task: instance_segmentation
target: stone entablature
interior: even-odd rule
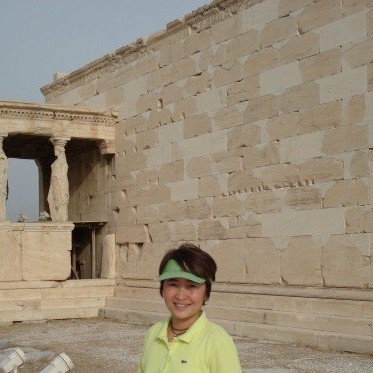
[[[55,105],[5,101],[0,101],[0,123],[1,133],[6,134],[17,134],[38,136],[45,137],[60,137],[95,140],[100,141],[106,145],[101,147],[108,154],[114,154],[115,126],[117,115],[114,109],[110,113],[106,112],[94,111],[83,108],[73,108]]]

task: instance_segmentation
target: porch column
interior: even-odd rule
[[[4,152],[3,147],[3,141],[6,136],[7,135],[1,134],[0,135],[0,221],[2,221],[6,220],[6,201],[8,197],[8,159]]]
[[[55,161],[51,164],[51,177],[49,190],[47,199],[48,201],[50,213],[52,221],[68,221],[69,186],[68,181],[68,166],[65,153],[65,146],[69,139],[67,138],[51,138],[51,141],[54,146],[54,153],[56,157]]]

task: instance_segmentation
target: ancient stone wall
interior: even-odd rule
[[[169,24],[166,29],[118,50],[41,89],[49,103],[85,106],[91,108],[119,108],[120,114],[116,134],[116,155],[108,174],[97,172],[97,181],[110,191],[109,222],[105,233],[115,233],[117,248],[117,277],[154,279],[163,251],[184,241],[196,242],[213,254],[219,264],[218,281],[250,284],[322,287],[373,287],[372,243],[373,233],[373,39],[373,0],[331,0],[236,0],[219,0]],[[77,193],[88,195],[89,186],[81,186]],[[85,207],[78,207],[77,213],[82,212],[83,221]],[[95,209],[106,209],[105,201]]]

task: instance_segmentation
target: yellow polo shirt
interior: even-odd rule
[[[242,373],[236,347],[232,339],[224,329],[208,320],[204,311],[187,332],[173,339],[172,342],[168,342],[167,335],[167,329],[170,319],[154,324],[149,330],[145,338],[144,347],[137,373]]]

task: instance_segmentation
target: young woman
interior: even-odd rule
[[[183,244],[177,249],[167,252],[160,264],[159,270],[160,292],[171,315],[165,321],[157,323],[151,327],[147,333],[139,366],[138,373],[241,373],[241,369],[237,351],[232,339],[223,328],[208,320],[202,307],[209,298],[217,267],[213,258],[207,253],[192,244]]]

